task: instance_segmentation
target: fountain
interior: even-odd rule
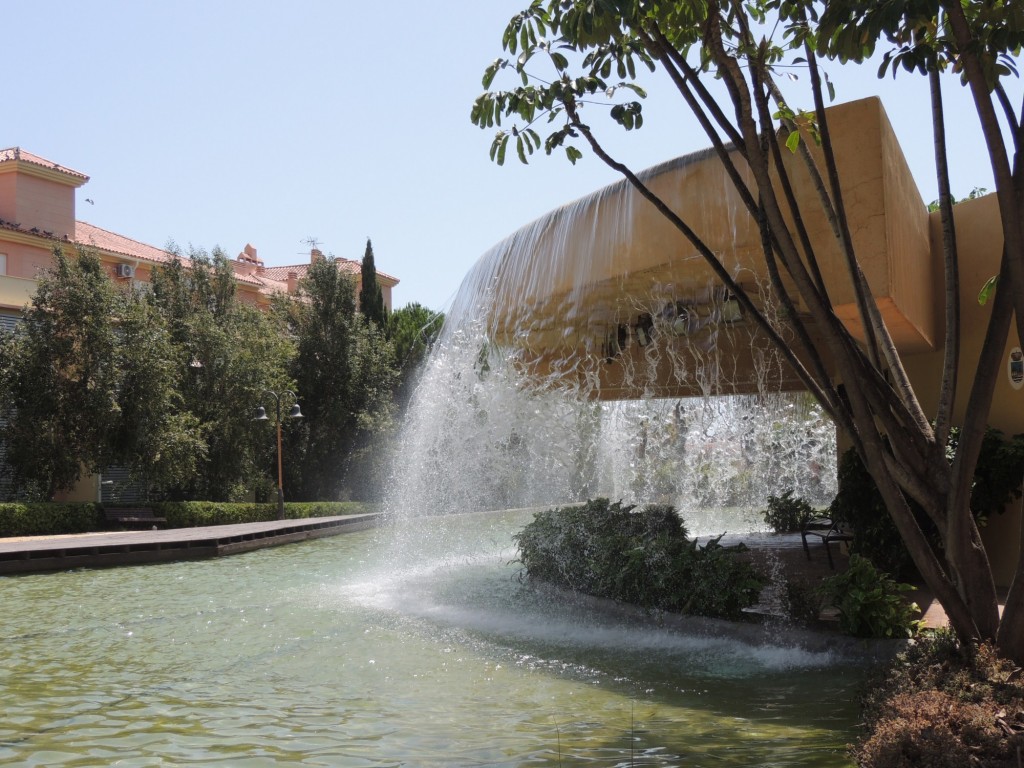
[[[684,509],[694,530],[746,530],[763,494],[791,482],[803,492],[827,494],[834,475],[834,433],[805,398],[770,393],[612,402],[589,396],[583,387],[536,386],[523,376],[522,357],[489,339],[478,316],[450,323],[425,372],[409,421],[390,505],[390,526],[210,561],[0,578],[5,617],[0,633],[0,691],[6,706],[0,729],[0,765],[43,766],[195,764],[365,766],[697,766],[850,766],[844,745],[853,739],[859,717],[854,694],[865,673],[862,657],[808,644],[760,641],[727,633],[721,623],[695,626],[521,587],[511,537],[532,518],[528,507],[599,495],[673,500]]]
[[[605,286],[598,305],[578,261],[533,259],[538,243],[553,238],[578,256],[608,237],[629,241],[629,205],[604,211],[600,225],[571,213],[537,221],[494,249],[466,279],[416,393],[394,470],[385,527],[217,560],[0,579],[5,618],[0,633],[0,691],[6,706],[0,729],[0,765],[176,764],[370,766],[749,766],[850,766],[845,750],[859,718],[854,696],[866,668],[858,655],[786,639],[764,643],[709,622],[694,625],[522,587],[511,538],[531,519],[531,508],[600,496],[676,504],[694,534],[755,531],[767,495],[791,489],[818,502],[829,499],[835,484],[835,433],[811,400],[792,392],[787,374],[713,284],[652,282],[643,291]],[[565,328],[554,327],[551,314],[530,314],[531,291],[572,278],[573,285],[556,299]]]

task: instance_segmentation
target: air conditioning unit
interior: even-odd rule
[[[134,266],[127,264],[118,264],[115,268],[115,273],[117,277],[124,278],[132,278],[134,275]]]

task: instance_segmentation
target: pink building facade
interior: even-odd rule
[[[9,326],[31,300],[39,274],[52,267],[54,246],[63,246],[67,254],[73,255],[77,246],[89,247],[97,253],[113,279],[125,283],[148,283],[154,267],[176,258],[172,253],[76,219],[76,192],[90,179],[87,175],[15,147],[0,151],[0,325]],[[247,244],[232,262],[240,300],[260,306],[268,306],[274,293],[293,294],[312,262],[324,255],[312,248],[309,262],[293,265],[266,267],[251,244]],[[399,279],[378,271],[377,276],[388,309],[392,309],[392,291]],[[359,286],[361,262],[339,258],[335,260],[338,269],[353,276]]]

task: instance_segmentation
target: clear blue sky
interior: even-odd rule
[[[472,126],[468,117],[485,65],[501,54],[500,41],[505,22],[528,0],[397,0],[392,2],[228,0],[141,2],[134,0],[6,0],[4,10],[8,108],[0,127],[0,145],[20,147],[90,175],[91,179],[78,193],[78,218],[153,245],[220,246],[232,257],[251,242],[268,265],[297,263],[308,259],[309,237],[333,255],[359,260],[371,237],[378,269],[400,278],[395,306],[415,301],[434,309],[446,309],[469,267],[491,246],[538,215],[618,179],[590,154],[573,167],[562,156],[538,157],[526,168],[513,159],[501,169],[487,158],[491,135]],[[876,94],[882,98],[926,201],[935,198],[926,82],[914,76],[878,81],[874,67],[833,67],[829,68],[841,101]],[[667,90],[653,83],[643,130],[609,142],[616,155],[637,169],[705,147],[706,140]],[[947,78],[955,195],[993,185],[973,112],[959,83]]]

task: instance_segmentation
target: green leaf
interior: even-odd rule
[[[486,69],[482,79],[482,84],[485,89],[489,89],[499,69],[504,68],[508,62],[505,59],[497,58]]]
[[[528,164],[525,151],[523,138],[522,135],[517,135],[517,144],[516,151],[521,163],[524,164]]]
[[[566,149],[566,153],[569,160],[574,166],[578,159],[582,158],[582,153],[576,148],[572,146],[568,146]]]
[[[624,83],[619,83],[617,87],[626,88],[632,91],[636,94],[641,98],[646,98],[647,92],[643,88],[636,84],[627,82],[622,82]]]
[[[800,132],[795,130],[791,132],[786,141],[786,146],[791,152],[795,153],[799,146],[800,140]]]
[[[497,161],[497,155],[503,139],[506,135],[504,131],[498,131],[491,145],[489,154],[492,161]]]
[[[987,303],[989,299],[994,292],[997,286],[999,278],[998,274],[990,277],[983,286],[978,296],[978,303],[983,306]]]

